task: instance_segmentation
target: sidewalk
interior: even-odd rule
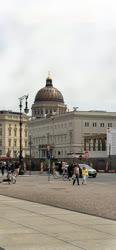
[[[21,200],[0,195],[0,249],[3,250],[80,250],[116,250],[116,222],[110,220],[88,215],[78,213],[78,212],[67,211],[67,210],[44,205],[37,203]]]

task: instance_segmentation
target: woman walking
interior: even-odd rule
[[[86,184],[87,182],[86,181],[88,173],[87,169],[85,168],[87,167],[83,167],[82,170],[82,176],[83,180],[82,178],[82,184]]]

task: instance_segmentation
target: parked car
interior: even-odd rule
[[[88,172],[88,176],[91,177],[95,178],[97,175],[97,171],[93,168],[90,166],[86,164],[79,164],[79,165],[81,171],[84,166],[87,168]]]

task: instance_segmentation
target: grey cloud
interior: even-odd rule
[[[0,29],[2,29],[2,41],[0,45],[0,49],[2,56],[0,60],[1,72],[0,80],[3,84],[2,89],[2,93],[6,92],[3,88],[7,89],[6,95],[11,95],[12,97],[10,104],[13,108],[17,108],[15,104],[19,96],[29,92],[30,108],[33,102],[34,96],[39,88],[44,86],[48,70],[53,71],[53,80],[54,86],[58,88],[63,94],[65,99],[71,107],[79,104],[84,109],[98,107],[98,109],[109,108],[109,104],[112,100],[113,105],[112,109],[116,110],[115,98],[114,94],[116,77],[115,73],[116,59],[116,50],[115,46],[116,32],[116,23],[110,20],[111,13],[108,9],[108,0],[101,2],[93,0],[85,1],[71,0],[73,1],[49,1],[45,0],[39,1],[14,1],[9,0],[9,10],[4,4],[1,19],[0,17],[1,24]],[[6,105],[4,98],[1,97],[1,105]],[[106,9],[103,8],[103,2],[106,4]],[[112,22],[112,26],[108,24]],[[113,18],[115,17],[113,11]]]

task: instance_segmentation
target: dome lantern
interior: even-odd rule
[[[46,80],[46,87],[53,87],[52,80],[50,72],[48,72],[48,76]]]

